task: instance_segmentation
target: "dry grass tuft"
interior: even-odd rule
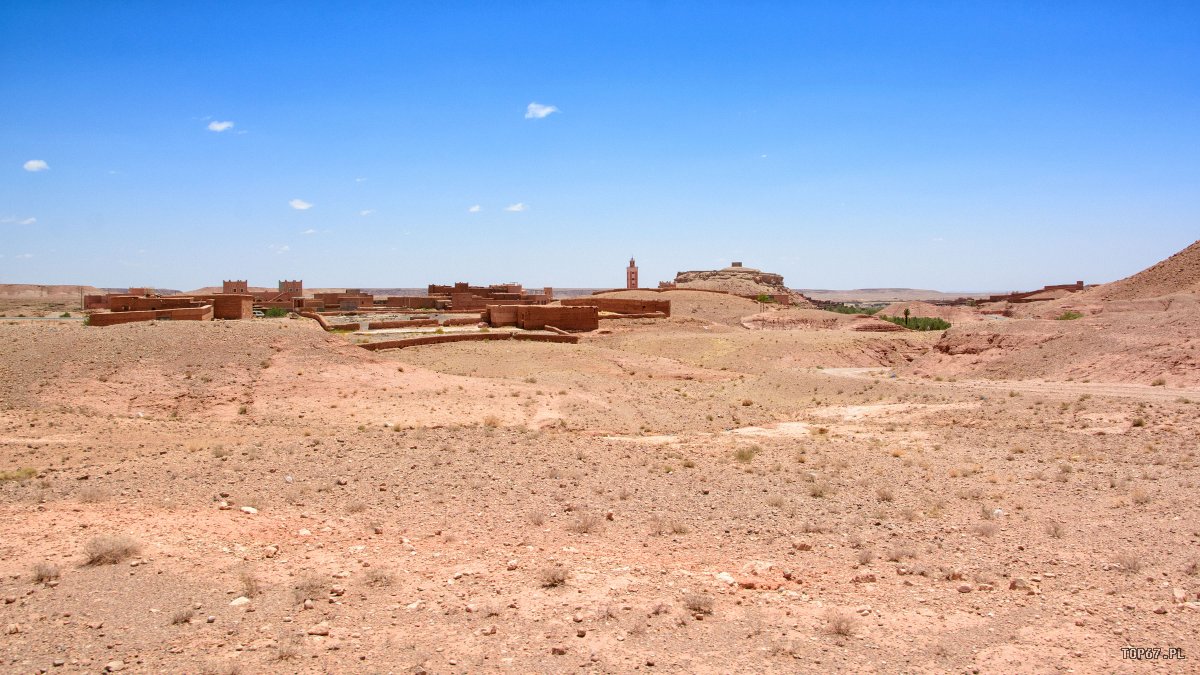
[[[135,555],[140,549],[140,545],[129,537],[122,535],[101,535],[90,540],[85,548],[85,566],[92,566],[117,564]]]
[[[172,614],[171,625],[182,625],[190,622],[194,615],[194,611],[191,608],[187,609],[179,610]]]
[[[825,613],[825,618],[830,632],[835,635],[842,636],[851,636],[857,629],[858,625],[858,621],[855,615],[848,611],[840,609],[832,609]]]
[[[371,567],[366,574],[366,584],[373,587],[382,587],[389,586],[393,583],[394,575],[391,570],[385,568]]]
[[[694,614],[712,615],[714,607],[714,601],[712,597],[699,593],[689,593],[683,597],[683,604],[686,609]]]
[[[539,581],[542,586],[548,588],[552,588],[564,585],[566,582],[568,574],[566,569],[560,566],[544,567],[539,573]]]
[[[57,565],[47,562],[39,562],[34,566],[33,575],[33,579],[35,583],[43,583],[59,579],[60,575],[60,571]]]
[[[582,513],[569,525],[567,529],[578,534],[585,534],[597,531],[600,527],[602,522],[602,518],[592,513]]]

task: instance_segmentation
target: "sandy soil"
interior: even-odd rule
[[[1121,672],[1150,667],[1185,673],[1200,654],[1200,505],[1197,500],[1200,400],[1194,324],[1169,312],[1103,311],[1070,321],[1031,318],[957,326],[944,334],[827,329],[747,330],[740,325],[758,304],[726,296],[677,291],[671,320],[612,320],[576,345],[503,342],[459,343],[371,353],[302,319],[132,324],[98,329],[63,323],[0,321],[0,514],[8,525],[0,543],[0,669],[10,672],[634,672]],[[1126,647],[1181,647],[1189,660],[1135,665],[1121,657]],[[1174,360],[1161,385],[1148,367]]]

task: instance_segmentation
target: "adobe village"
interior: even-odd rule
[[[1190,663],[1200,656],[1200,445],[1200,248],[1200,241],[1145,271],[1109,284],[1049,278],[1045,288],[977,298],[789,290],[781,276],[736,262],[724,269],[680,272],[673,281],[643,283],[634,260],[613,265],[613,289],[528,289],[517,283],[430,285],[424,290],[306,289],[301,279],[258,288],[241,279],[187,292],[35,286],[0,286],[0,514],[0,670],[7,672],[664,672],[1116,672],[1130,669],[1123,647],[1180,647]]]

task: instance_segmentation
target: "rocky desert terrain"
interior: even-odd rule
[[[1195,280],[1196,244],[1165,273],[1116,283],[998,317],[957,322],[946,332],[861,329],[874,321],[805,308],[767,310],[749,299],[691,290],[613,294],[672,300],[672,318],[608,320],[578,343],[468,342],[371,353],[303,318],[221,322],[157,322],[97,328],[69,322],[0,321],[0,514],[0,670],[7,672],[376,672],[380,673],[559,672],[1190,672],[1200,655],[1200,369]],[[1127,647],[1177,648],[1186,660],[1131,661],[1122,656]]]

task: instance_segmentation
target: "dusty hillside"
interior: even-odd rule
[[[86,294],[99,294],[100,290],[92,286],[68,285],[4,284],[0,284],[0,299],[11,300],[33,300],[78,301],[81,293]]]
[[[757,303],[715,294],[679,291],[671,320],[615,319],[574,345],[505,341],[447,344],[371,354],[303,319],[100,327],[0,320],[0,518],[9,525],[0,544],[0,662],[12,672],[780,672],[1122,672],[1127,645],[1164,645],[1200,654],[1197,552],[1197,389],[1141,383],[921,377],[904,370],[939,342],[938,334],[810,329],[746,330],[739,325]],[[1197,367],[1194,324],[1180,323],[1176,331],[1125,343],[1131,358],[1180,356],[1180,381]],[[1102,331],[1117,314],[1063,322],[1076,340]],[[1005,339],[1041,339],[1014,320]],[[1049,360],[1093,358],[1087,352],[1052,351]]]
[[[1099,301],[1132,300],[1155,298],[1176,294],[1200,294],[1200,240],[1181,251],[1147,269],[1127,278],[1092,288],[1078,294],[1076,302],[1083,303]]]

